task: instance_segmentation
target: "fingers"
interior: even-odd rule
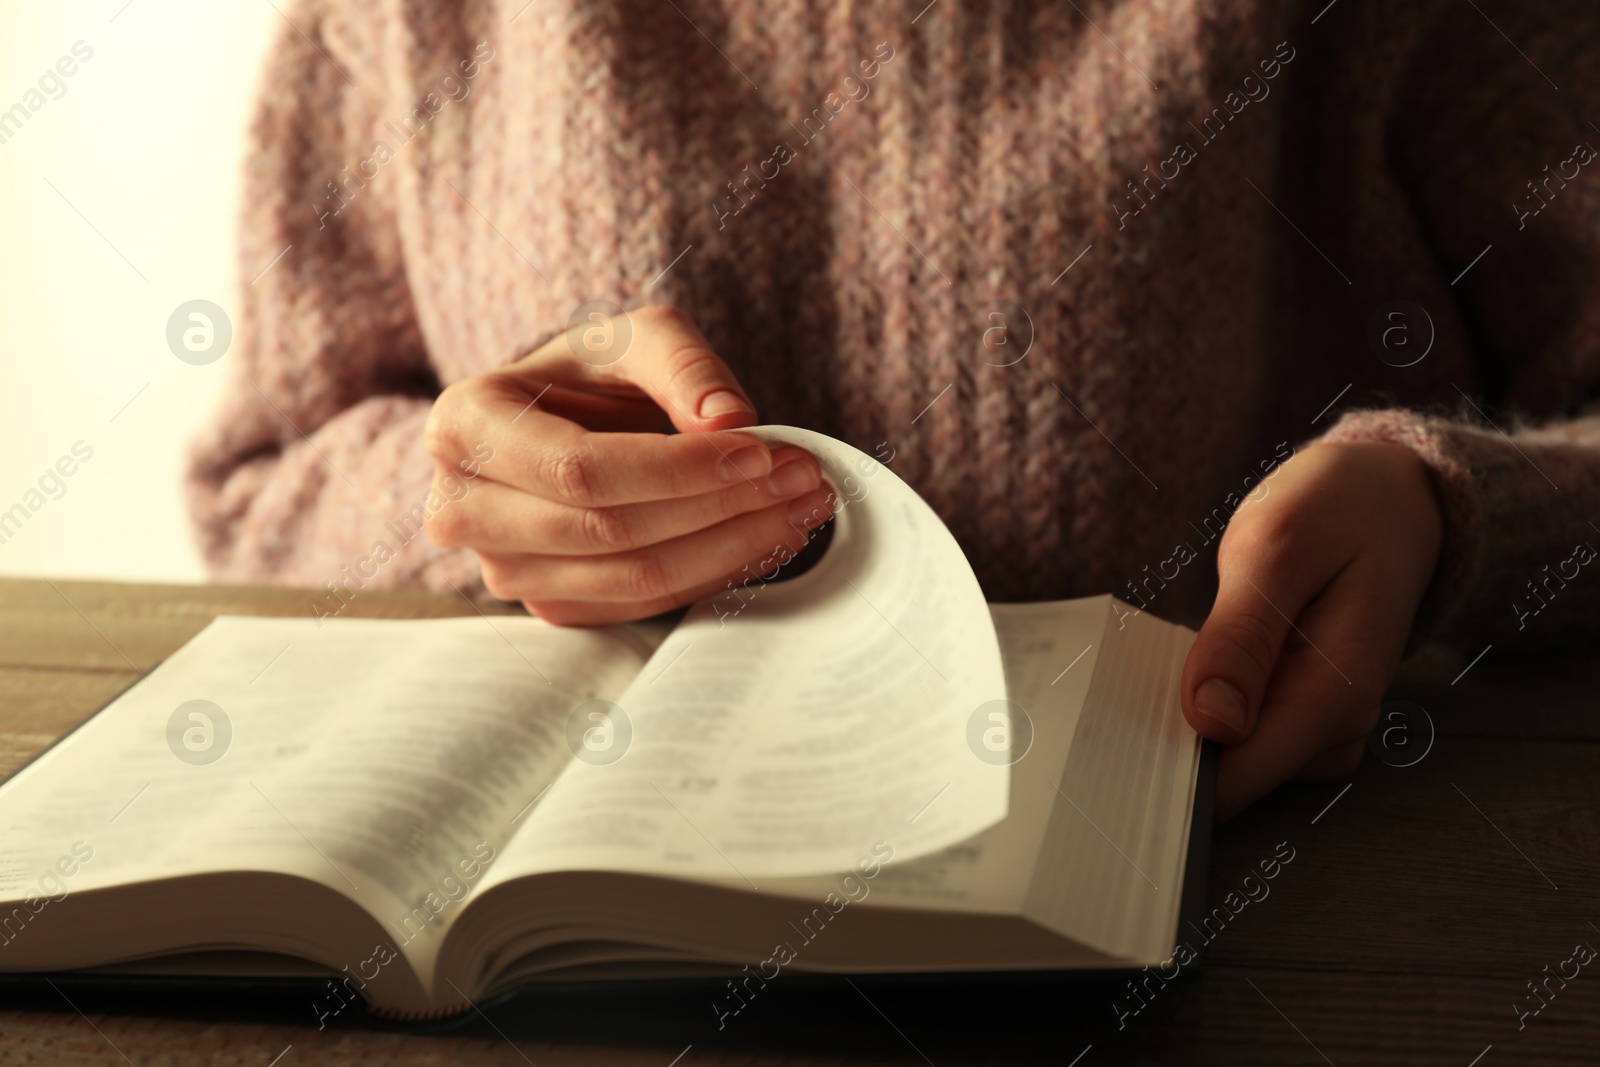
[[[476,491],[452,507],[439,510],[426,524],[430,539],[445,547],[467,546],[504,555],[590,556],[616,553],[668,541],[812,491],[822,485],[819,463],[802,449],[787,447],[774,451],[772,474],[757,481],[741,479],[715,492],[676,499],[584,509],[557,502],[490,481],[481,482]]]
[[[1232,518],[1219,550],[1217,600],[1186,661],[1181,685],[1184,715],[1201,735],[1233,745],[1221,754],[1217,806],[1219,817],[1226,818],[1296,773],[1317,777],[1344,776],[1359,763],[1362,742],[1375,724],[1382,695],[1403,651],[1415,610],[1437,562],[1441,522],[1425,465],[1412,452],[1395,445],[1315,445],[1286,463],[1272,478],[1271,494],[1260,488]]]
[[[539,411],[558,416],[592,431],[613,432],[641,432],[664,433],[673,428],[665,413],[649,398],[637,393],[594,389],[582,390],[550,384],[541,380],[529,380],[523,392],[527,398],[518,407],[519,413],[536,399]]]
[[[494,597],[534,603],[576,601],[624,606],[627,613],[618,616],[636,618],[665,609],[655,605],[688,603],[697,589],[746,565],[773,556],[780,546],[796,555],[814,529],[832,513],[833,492],[825,486],[784,503],[739,516],[698,531],[645,548],[598,556],[510,555],[480,551],[485,583]]]
[[[1323,780],[1348,775],[1359,762],[1364,740],[1375,724],[1384,686],[1392,672],[1403,631],[1384,621],[1391,616],[1374,593],[1370,575],[1347,570],[1301,616],[1298,633],[1291,634],[1279,659],[1252,734],[1242,742],[1220,753],[1216,813],[1219,821],[1229,818],[1289,778],[1300,775]]]
[[[1254,732],[1245,742],[1224,749],[1219,756],[1215,817],[1220,822],[1230,818],[1303,770],[1315,777],[1325,777],[1330,767],[1322,754],[1355,745],[1357,761],[1364,733],[1359,726],[1369,715],[1365,707],[1365,695],[1341,685],[1344,692],[1331,691],[1317,668],[1322,662],[1315,651],[1306,646],[1285,657],[1283,685],[1276,685]],[[1370,716],[1376,717],[1377,703],[1370,703]]]
[[[584,363],[564,335],[511,367],[451,385],[435,403],[423,433],[428,450],[439,463],[454,467],[477,443],[488,443],[498,457],[488,477],[545,499],[576,507],[599,507],[694,496],[717,491],[740,479],[756,483],[772,470],[769,446],[751,435],[728,431],[756,423],[754,408],[729,368],[714,354],[688,316],[672,308],[646,308],[628,314],[631,342],[622,358],[603,368]],[[681,435],[614,431],[645,429],[664,415]]]
[[[583,601],[523,601],[523,607],[532,614],[558,626],[601,626],[651,617],[713,597],[724,591],[735,576],[744,577],[738,571],[732,575],[723,576],[695,588],[655,600],[635,604]]]
[[[542,410],[538,397],[507,378],[488,375],[448,388],[436,402],[425,428],[425,445],[438,463],[452,468],[470,453],[474,443],[485,442],[494,448],[494,462],[483,471],[491,480],[573,507],[600,507],[699,495],[720,490],[738,481],[760,482],[772,468],[770,447],[752,434],[725,431],[689,434],[592,432],[577,423]]]
[[[487,441],[495,448],[495,459],[482,472],[490,479],[556,503],[578,508],[593,508],[704,495],[742,483],[761,485],[773,468],[769,445],[746,433],[671,434],[590,432],[577,424],[533,407],[519,412],[518,397],[481,388],[452,400],[449,391],[437,401],[429,425],[428,446],[437,463],[453,468],[467,454],[466,441]]]
[[[1219,742],[1234,743],[1251,736],[1258,720],[1267,688],[1285,641],[1302,609],[1347,562],[1331,539],[1320,536],[1317,524],[1292,521],[1273,500],[1241,508],[1225,533],[1218,555],[1219,587],[1215,603],[1186,660],[1181,686],[1184,714],[1196,732]]]
[[[616,365],[622,377],[634,383],[659,404],[680,431],[691,432],[755,425],[756,409],[730,369],[717,357],[690,318],[674,307],[644,308],[630,313],[635,331],[636,360],[625,358]]]
[[[625,313],[626,323],[613,326],[627,329],[631,336],[621,357],[598,367],[574,356],[575,347],[567,342],[573,331],[528,357],[519,367],[532,374],[544,372],[566,383],[580,381],[592,384],[624,383],[635,387],[659,405],[681,432],[703,432],[755,425],[757,419],[754,405],[728,366],[717,356],[690,317],[675,307],[644,307]],[[590,326],[578,326],[579,336]]]
[[[476,492],[428,518],[428,534],[438,544],[477,551],[490,593],[574,623],[636,618],[682,605],[780,548],[798,552],[812,530],[832,515],[833,494],[823,485],[818,463],[801,449],[772,447],[740,429],[758,421],[749,396],[686,314],[659,306],[610,317],[597,314],[509,367],[453,384],[435,401],[424,431],[425,445],[438,466],[437,483],[472,458]]]

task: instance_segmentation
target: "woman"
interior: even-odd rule
[[[1593,637],[1600,582],[1578,576],[1600,517],[1600,422],[1584,413],[1600,374],[1600,188],[1593,171],[1600,17],[1590,4],[1284,4],[1262,0],[832,4],[817,0],[439,0],[408,4],[313,0],[291,12],[267,68],[249,168],[241,267],[247,286],[231,392],[193,454],[192,497],[205,552],[217,578],[328,586],[339,599],[378,585],[485,590],[562,624],[644,617],[709,595],[781,542],[797,547],[830,500],[812,458],[738,432],[761,421],[811,426],[876,454],[927,498],[959,537],[991,599],[1061,598],[1110,591],[1169,618],[1205,621],[1182,679],[1185,714],[1200,733],[1226,743],[1217,807],[1227,817],[1287,778],[1349,775],[1401,653],[1428,634],[1476,647]]]

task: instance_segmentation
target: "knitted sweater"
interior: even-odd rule
[[[1590,0],[1375,3],[1370,0],[1078,0],[976,4],[953,0],[310,0],[291,6],[263,76],[247,166],[235,340],[224,403],[194,444],[188,482],[202,549],[217,579],[338,587],[423,586],[483,595],[472,553],[435,548],[403,518],[428,499],[432,469],[421,428],[441,387],[504,365],[560,333],[581,303],[677,304],[746,383],[763,421],[810,426],[884,458],[950,525],[993,601],[1115,592],[1168,617],[1196,620],[1214,593],[1217,533],[1250,487],[1311,440],[1386,440],[1412,447],[1430,466],[1445,519],[1444,551],[1418,629],[1502,641],[1573,641],[1600,631],[1600,575],[1583,572],[1600,529],[1600,419],[1586,413],[1600,383],[1600,146],[1600,13]]]

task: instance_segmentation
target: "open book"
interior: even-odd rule
[[[1179,712],[1178,677],[1193,634],[1108,598],[990,607],[952,536],[925,503],[887,468],[849,446],[807,431],[774,426],[757,432],[811,449],[842,498],[833,541],[817,566],[790,582],[750,582],[692,610],[676,625],[564,629],[518,615],[412,620],[221,617],[132,688],[0,787],[0,970],[329,976],[342,992],[395,1015],[444,1013],[529,980],[729,974],[764,983],[783,971],[902,972],[1137,967],[1172,955],[1195,805],[1200,743]]]

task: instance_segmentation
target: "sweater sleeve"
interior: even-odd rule
[[[243,188],[236,340],[225,356],[226,383],[219,408],[190,445],[187,485],[191,514],[207,567],[216,580],[321,586],[476,586],[477,568],[469,552],[439,550],[418,530],[417,505],[429,508],[433,463],[423,445],[423,426],[439,387],[415,314],[392,204],[399,174],[381,171],[363,182],[359,162],[373,155],[382,76],[375,34],[340,28],[315,0],[292,8],[268,56],[252,127]]]
[[[1497,8],[1497,26],[1531,58],[1525,60],[1483,19],[1451,9],[1435,26],[1403,80],[1390,130],[1391,160],[1437,250],[1443,287],[1453,295],[1471,336],[1478,382],[1459,381],[1444,402],[1459,413],[1454,418],[1393,410],[1349,413],[1321,441],[1385,440],[1410,447],[1430,466],[1445,522],[1445,539],[1439,569],[1419,611],[1414,640],[1433,635],[1465,645],[1567,645],[1594,641],[1600,629],[1600,404],[1600,131],[1586,120],[1600,115],[1600,69],[1588,58],[1600,47],[1600,16],[1591,4],[1560,3]]]

